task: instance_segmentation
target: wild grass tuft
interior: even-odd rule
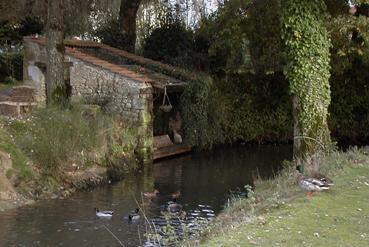
[[[0,122],[0,150],[9,154],[12,161],[13,169],[8,171],[8,176],[10,176],[15,173],[16,174],[23,180],[27,180],[32,178],[33,174],[30,161],[24,153],[16,146],[12,137],[9,133],[5,131],[4,127]]]
[[[89,155],[92,152],[102,148],[104,137],[104,131],[109,127],[107,119],[102,114],[97,112],[95,116],[89,115],[85,109],[79,106],[75,106],[68,109],[64,109],[49,107],[36,110],[32,116],[18,120],[9,120],[7,126],[14,137],[15,142],[24,152],[29,157],[30,157],[43,173],[56,175],[60,170],[73,163],[88,163]]]

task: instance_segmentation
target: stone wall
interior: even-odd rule
[[[119,116],[122,120],[136,129],[137,137],[137,145],[136,150],[143,162],[151,162],[153,147],[153,97],[151,84],[136,80],[110,70],[108,67],[102,65],[107,63],[101,62],[97,59],[94,59],[94,63],[84,61],[82,56],[80,57],[66,53],[65,58],[69,68],[66,74],[71,87],[71,101],[100,105],[107,112]],[[36,101],[41,103],[45,102],[46,97],[45,82],[45,70],[43,67],[46,60],[46,46],[25,39],[24,44],[25,49],[24,64],[24,82],[29,85],[35,87],[35,97]],[[102,66],[99,66],[100,62]]]

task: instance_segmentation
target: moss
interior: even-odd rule
[[[152,149],[148,147],[141,147],[143,148],[136,149],[135,152],[136,156],[140,163],[145,164],[150,164],[152,161],[153,160],[152,155]]]

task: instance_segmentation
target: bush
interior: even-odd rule
[[[10,51],[4,48],[2,54],[0,51],[0,80],[5,80],[6,83],[14,83],[16,79],[17,80],[20,80],[19,81],[23,79],[23,55],[22,51],[20,47],[17,47],[17,48]],[[0,46],[0,50],[1,52],[1,48]]]
[[[368,32],[369,28],[369,24],[366,17],[362,16],[357,17],[345,15],[341,15],[334,18],[330,18],[328,24],[329,31],[333,45],[331,50],[332,58],[331,60],[332,74],[330,82],[332,94],[331,98],[329,126],[333,137],[336,138],[341,145],[356,145],[367,144],[369,137],[369,132],[367,127],[369,122],[369,108],[368,103],[369,91],[368,86],[369,74],[368,70],[369,60],[369,37]]]
[[[118,49],[129,50],[128,37],[122,30],[123,30],[118,20],[114,19],[112,19],[104,25],[98,28],[95,32],[95,36],[102,40],[101,41],[101,42],[110,46],[118,48]]]
[[[292,130],[291,101],[288,89],[288,82],[281,73],[270,74],[272,75],[261,76],[257,76],[250,74],[229,74],[226,79],[218,83],[219,89],[222,93],[225,100],[223,104],[225,104],[227,109],[227,121],[225,127],[227,137],[231,140],[254,141],[259,143],[268,142],[286,142],[290,140],[292,136]]]
[[[229,72],[233,73],[237,71],[241,71],[250,66],[250,57],[248,39],[246,31],[249,24],[247,22],[247,14],[245,14],[248,8],[248,3],[241,1],[226,1],[224,5],[217,10],[214,14],[206,19],[201,20],[200,26],[195,33],[195,54],[202,57],[203,64],[197,67],[208,69],[208,72],[219,77],[223,77]],[[195,60],[194,58],[194,63],[199,63]]]
[[[166,62],[175,65],[187,67],[191,62],[191,53],[193,48],[193,44],[192,37],[193,35],[191,31],[186,29],[179,21],[167,24],[153,30],[150,36],[144,40],[143,51],[144,56],[152,59]]]
[[[42,22],[37,18],[32,18],[26,17],[25,19],[18,21],[14,22],[8,21],[1,21],[0,24],[0,80],[5,80],[3,79],[10,76],[18,80],[23,80],[23,65],[22,40],[23,36],[37,33],[41,33],[43,26]]]
[[[216,89],[213,84],[213,82],[210,77],[203,76],[198,79],[190,83],[186,88],[181,98],[183,125],[184,133],[186,142],[201,149],[210,149],[214,145],[224,142],[224,134],[222,128],[222,122],[225,116],[222,112],[221,104],[216,101],[220,98]]]

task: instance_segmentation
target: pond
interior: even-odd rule
[[[159,194],[150,204],[146,212],[148,220],[157,219],[167,202],[172,200],[172,194],[176,192],[181,195],[177,199],[185,212],[197,212],[205,207],[209,217],[220,212],[230,196],[244,196],[244,186],[248,184],[252,185],[254,177],[270,178],[280,169],[282,160],[290,160],[292,156],[292,146],[268,146],[248,147],[247,146],[217,149],[210,153],[195,153],[168,160],[159,161],[147,169],[118,182],[86,192],[80,192],[67,199],[59,199],[39,202],[33,205],[17,209],[0,212],[0,246],[120,246],[114,235],[126,246],[138,246],[144,242],[145,222],[142,218],[137,222],[130,222],[126,216],[137,207],[136,200],[141,202],[142,192],[148,191],[159,190]],[[104,210],[115,210],[112,219],[100,219],[95,216],[94,207]]]

